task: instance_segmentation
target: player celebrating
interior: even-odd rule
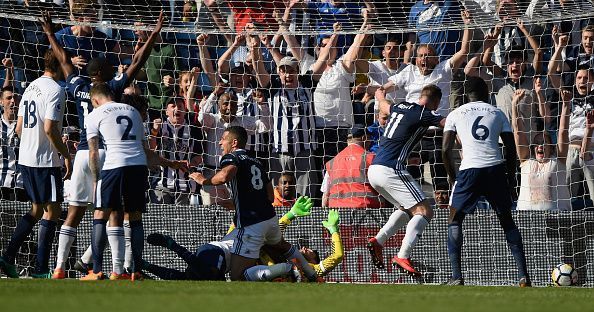
[[[141,215],[146,209],[145,194],[148,188],[148,173],[147,162],[179,169],[185,167],[183,162],[173,162],[160,157],[150,150],[144,134],[143,121],[139,112],[132,106],[125,104],[113,102],[113,95],[108,85],[104,84],[95,84],[90,91],[90,98],[95,109],[87,118],[87,133],[89,148],[89,166],[97,188],[96,203],[97,209],[94,216],[92,234],[92,249],[94,261],[93,271],[80,280],[97,280],[105,278],[102,269],[103,252],[106,244],[106,225],[108,216],[111,226],[122,227],[123,223],[123,216],[122,207],[129,215],[131,230],[131,241],[134,266],[138,271],[142,266],[142,252],[144,244],[144,232],[141,220]],[[99,139],[100,135],[106,147],[105,161],[101,170],[99,159]],[[141,272],[133,272],[132,279],[142,278]],[[119,252],[124,255],[124,245],[121,243]]]
[[[114,69],[105,58],[97,58],[91,59],[86,69],[91,80],[78,76],[70,58],[57,41],[53,32],[53,27],[50,14],[46,11],[40,19],[43,28],[60,62],[67,84],[67,91],[74,100],[77,108],[79,126],[81,130],[80,139],[73,169],[68,214],[66,219],[60,230],[56,266],[52,279],[63,279],[65,275],[65,263],[72,245],[76,237],[77,228],[84,215],[87,207],[92,201],[93,181],[89,172],[89,161],[85,119],[93,109],[89,96],[89,91],[93,84],[106,82],[118,99],[143,65],[150,53],[163,24],[163,15],[162,12],[153,31],[147,42],[134,56],[131,64],[123,74],[114,78]],[[123,261],[124,255],[118,252],[120,244],[125,244],[123,240],[124,234],[124,228],[111,225],[107,230],[110,243],[114,267],[114,274],[124,274]],[[105,155],[103,143],[99,142],[99,162],[101,167]]]
[[[42,218],[39,228],[39,239],[35,271],[32,275],[35,278],[50,278],[48,263],[51,247],[55,234],[56,222],[60,214],[60,204],[63,200],[63,187],[60,158],[59,153],[63,156],[66,173],[64,179],[69,178],[71,171],[71,162],[70,155],[66,146],[62,141],[61,133],[65,104],[65,93],[56,81],[60,78],[59,62],[51,48],[44,54],[44,74],[33,82],[26,88],[19,106],[16,131],[21,139],[18,166],[23,178],[23,185],[32,202],[32,209],[22,217],[17,225],[4,254],[0,259],[0,267],[11,279],[20,277],[14,266],[16,254],[23,243],[32,231],[35,224]]]
[[[277,245],[284,251],[287,258],[298,260],[308,279],[312,281],[317,280],[316,273],[308,264],[306,260],[297,249],[282,239],[282,235],[272,203],[274,199],[274,194],[272,184],[260,161],[247,155],[245,148],[247,140],[247,131],[242,126],[231,126],[224,131],[219,143],[224,154],[220,162],[221,170],[211,178],[207,179],[200,173],[194,173],[189,176],[202,185],[220,185],[226,183],[231,191],[235,209],[233,221],[236,227],[222,240],[233,240],[230,275],[232,280],[239,280],[250,279],[245,274],[246,269],[254,266],[259,258],[260,249],[264,244]]]
[[[412,265],[409,258],[413,247],[433,216],[433,212],[420,186],[406,170],[406,161],[412,149],[424,135],[429,126],[443,127],[445,120],[442,116],[434,112],[440,102],[442,94],[440,89],[434,85],[427,85],[422,89],[419,104],[403,102],[399,104],[393,104],[387,100],[381,91],[376,92],[376,97],[379,101],[380,111],[386,115],[390,115],[384,134],[380,139],[380,146],[376,156],[368,170],[369,182],[375,190],[394,205],[402,207],[394,211],[388,220],[375,237],[369,240],[368,247],[371,254],[373,264],[380,269],[384,267],[382,251],[384,243],[402,227],[408,223],[399,253],[392,260],[393,264],[415,275],[421,274]]]
[[[447,285],[464,285],[461,269],[461,252],[463,240],[462,223],[466,214],[473,213],[480,196],[485,196],[495,211],[505,234],[508,245],[516,262],[520,279],[520,287],[532,286],[527,271],[526,262],[521,235],[511,215],[512,200],[511,189],[515,184],[516,162],[516,153],[513,133],[508,120],[501,110],[487,103],[489,99],[489,92],[485,81],[477,77],[467,77],[464,84],[465,96],[469,102],[453,111],[448,117],[445,125],[443,143],[443,156],[450,183],[453,187],[450,203],[450,215],[448,229],[448,251],[453,275]],[[457,178],[455,173],[454,164],[451,153],[457,135],[462,145],[463,158]],[[501,137],[506,150],[505,165],[500,152],[499,137]]]

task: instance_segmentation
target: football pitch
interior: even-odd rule
[[[195,282],[151,281],[132,282],[128,281],[110,281],[82,282],[75,280],[15,280],[1,279],[0,284],[0,311],[127,311],[232,311],[236,312],[251,311],[322,311],[326,312],[339,311],[441,311],[445,312],[476,311],[593,311],[594,290],[581,288],[538,288],[496,287],[420,285],[324,284]]]

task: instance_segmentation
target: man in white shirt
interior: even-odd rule
[[[36,278],[51,278],[48,265],[51,247],[55,234],[56,223],[60,214],[60,204],[63,200],[63,187],[60,154],[64,156],[65,174],[65,179],[69,178],[71,171],[71,161],[69,152],[62,140],[61,134],[65,103],[65,92],[56,82],[60,77],[60,64],[53,51],[49,49],[44,56],[44,74],[29,85],[25,91],[19,107],[16,132],[21,138],[19,158],[19,170],[22,174],[24,187],[32,202],[32,209],[24,215],[18,224],[3,257],[0,257],[0,268],[10,277],[15,278],[19,277],[14,264],[16,254],[36,223],[42,218],[39,228],[39,240],[35,270],[32,276]]]
[[[489,104],[489,92],[485,81],[477,77],[467,77],[464,86],[465,94],[468,102],[452,112],[447,118],[444,130],[443,147],[443,157],[450,183],[453,187],[450,203],[450,215],[448,229],[448,250],[452,271],[452,276],[448,285],[464,285],[461,267],[461,252],[463,240],[462,231],[462,223],[466,215],[473,213],[480,196],[485,196],[495,211],[505,234],[508,245],[516,262],[521,287],[532,286],[527,271],[526,260],[521,235],[511,215],[512,199],[511,186],[515,185],[516,155],[513,133],[509,122],[501,110]],[[457,176],[456,176],[452,154],[456,136],[460,139],[464,156]],[[499,140],[500,136],[505,147],[506,154],[505,161],[500,153]]]
[[[80,280],[98,280],[106,278],[102,271],[103,253],[107,239],[106,226],[108,217],[111,226],[122,227],[124,212],[128,213],[130,222],[132,255],[134,262],[134,268],[139,271],[142,266],[142,254],[144,243],[144,232],[141,219],[142,213],[146,211],[146,199],[145,195],[148,188],[148,163],[156,164],[177,169],[185,168],[180,161],[170,161],[159,156],[149,149],[144,130],[143,120],[140,113],[132,106],[125,104],[113,102],[113,95],[108,85],[104,84],[95,84],[90,92],[91,101],[95,109],[87,117],[87,138],[89,145],[89,166],[97,188],[92,234],[92,251],[94,260],[93,271]],[[105,160],[101,170],[99,163],[99,137],[103,140],[106,147]],[[133,272],[129,278],[133,280],[142,278],[141,272]],[[120,243],[117,252],[122,256],[125,252],[125,244]],[[109,279],[123,279],[122,274],[114,271],[115,275]]]

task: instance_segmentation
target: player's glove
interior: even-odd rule
[[[289,220],[292,220],[298,217],[306,216],[311,214],[311,209],[313,205],[312,201],[309,197],[305,196],[300,196],[294,204],[291,209],[286,215]]]
[[[339,214],[337,210],[333,209],[330,209],[328,215],[328,219],[322,222],[323,225],[329,232],[331,236],[334,233],[338,232],[339,216]]]

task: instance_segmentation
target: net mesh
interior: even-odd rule
[[[48,42],[38,21],[41,11],[51,11],[57,30],[74,26],[93,26],[105,36],[92,36],[91,45],[66,49],[72,56],[83,55],[87,59],[105,55],[114,66],[128,66],[139,46],[140,30],[150,31],[162,10],[166,18],[160,49],[146,66],[146,77],[138,77],[134,84],[143,95],[148,95],[152,110],[146,132],[155,126],[155,119],[167,120],[167,103],[176,98],[185,98],[187,111],[198,112],[201,101],[216,90],[215,75],[222,82],[230,82],[229,69],[252,60],[246,43],[241,42],[226,62],[220,62],[247,20],[254,22],[252,33],[259,35],[293,35],[304,50],[315,61],[317,50],[332,31],[334,22],[341,22],[338,57],[346,52],[358,32],[368,33],[361,58],[372,61],[384,58],[384,46],[390,37],[397,37],[402,52],[401,61],[416,51],[406,43],[416,32],[418,44],[426,34],[438,48],[442,61],[460,49],[464,27],[462,9],[469,11],[473,33],[470,42],[470,54],[480,52],[486,34],[492,33],[498,23],[505,22],[493,58],[494,62],[504,67],[506,50],[519,47],[531,63],[537,53],[520,33],[516,18],[520,18],[542,51],[541,69],[529,75],[543,75],[555,49],[555,36],[570,35],[568,48],[578,48],[578,57],[587,61],[588,53],[583,52],[581,31],[594,17],[592,3],[588,1],[553,3],[542,1],[441,1],[422,5],[409,1],[336,1],[332,2],[264,1],[129,1],[73,2],[74,10],[71,15],[68,2],[4,1],[0,3],[0,58],[11,58],[13,66],[6,66],[0,73],[0,82],[12,74],[17,93],[21,94],[28,84],[41,75]],[[550,270],[560,262],[572,263],[578,269],[581,284],[592,287],[592,216],[590,211],[575,211],[571,213],[522,212],[515,215],[523,236],[530,270],[536,285],[548,285]],[[468,218],[465,224],[464,272],[468,284],[502,285],[517,281],[515,267],[495,215],[480,209],[476,216]],[[373,269],[365,246],[368,238],[374,236],[393,211],[388,209],[341,210],[341,230],[345,247],[344,263],[329,276],[329,281],[350,282],[419,282],[389,267],[385,272]],[[371,125],[376,119],[372,95],[366,99],[360,92],[347,100],[354,102],[349,117],[341,111],[323,116],[324,103],[315,104],[316,113],[332,126],[316,130],[318,119],[309,125],[309,134],[318,139],[319,148],[309,154],[298,155],[294,159],[307,165],[308,184],[297,188],[300,193],[307,192],[321,203],[322,166],[346,145],[346,138],[352,124]],[[146,232],[166,232],[191,249],[203,243],[222,238],[230,222],[230,214],[220,209],[198,205],[207,203],[204,195],[187,196],[194,206],[152,204],[145,218]],[[438,283],[447,280],[450,272],[446,247],[447,217],[444,211],[438,210],[437,216],[427,229],[413,253],[413,258],[425,274],[424,281]],[[423,140],[408,159],[409,171],[423,186],[423,190],[434,205],[434,193],[446,179],[445,172],[439,166],[441,162],[439,144]],[[527,125],[521,132],[530,138],[544,128],[556,142],[561,106],[557,88],[547,78],[542,87],[548,108],[544,113],[534,106],[519,118]],[[306,241],[324,254],[330,250],[329,239],[320,225],[325,215],[321,209],[311,217],[300,220],[286,232],[289,242]],[[18,220],[28,209],[26,204],[1,200],[0,247],[4,250]],[[205,172],[216,166],[218,134],[215,126],[203,125],[200,133],[201,156]],[[276,181],[284,169],[273,162],[274,136],[268,131],[254,147]],[[577,177],[569,181],[573,210],[591,207],[587,178]],[[89,243],[91,218],[88,212],[78,233],[69,268]],[[145,252],[149,261],[182,269],[183,263],[170,254],[146,245]],[[71,98],[67,106],[64,133],[74,146],[79,125],[76,109]],[[464,92],[460,86],[465,77],[461,70],[453,75],[449,100],[451,110],[464,102]],[[31,237],[20,251],[17,262],[21,270],[30,270],[34,259],[36,237]],[[162,171],[151,171],[151,201],[157,203],[162,182]],[[372,84],[370,72],[357,72],[355,80],[343,85],[326,88],[351,88],[359,84]],[[294,53],[286,40],[261,37],[263,41],[275,45],[281,56]],[[400,232],[386,244],[386,255],[395,255],[404,233]],[[165,155],[178,145],[157,138],[155,149]],[[494,105],[497,100],[497,90],[504,79],[487,78]],[[267,72],[275,73],[274,55],[262,47]],[[287,4],[295,5],[288,16],[286,29],[278,29]],[[207,55],[202,57],[197,42],[200,34],[208,34],[205,44]],[[367,10],[371,28],[360,29],[363,22],[362,8]],[[188,189],[171,191],[177,197],[196,191],[191,184]],[[224,200],[224,190],[215,190],[214,201]],[[479,63],[475,70],[489,73],[491,68]],[[14,186],[4,186],[5,199],[10,197]],[[342,118],[352,120],[345,124],[331,124]],[[190,83],[196,86],[192,96],[187,96]],[[220,73],[209,73],[205,61]],[[311,65],[302,59],[300,67]],[[186,182],[188,178],[178,177],[177,181]],[[411,20],[412,11],[420,14]],[[209,108],[216,114],[216,104]]]

